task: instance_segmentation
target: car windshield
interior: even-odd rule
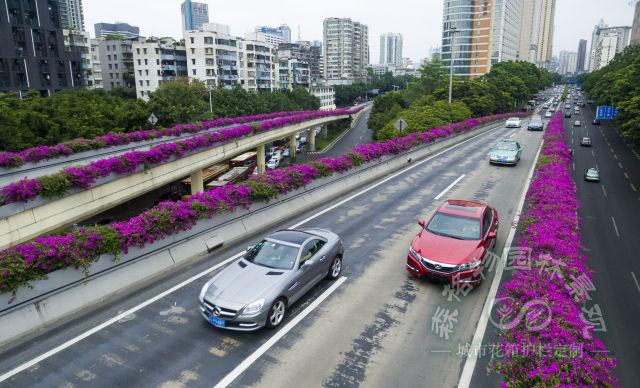
[[[459,216],[443,213],[437,213],[429,223],[426,228],[428,231],[438,235],[459,239],[470,240],[476,240],[480,239],[480,220],[472,218]]]
[[[288,270],[293,269],[295,264],[299,248],[268,240],[263,240],[248,251],[245,257],[246,260],[255,264],[258,265],[270,268]]]
[[[494,149],[497,150],[503,150],[512,151],[516,151],[517,149],[516,145],[513,143],[498,143],[495,147]]]

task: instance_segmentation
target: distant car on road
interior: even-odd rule
[[[423,277],[436,282],[475,286],[479,285],[482,279],[482,269],[489,252],[495,247],[499,223],[497,211],[488,205],[476,202],[460,200],[448,200],[439,206],[432,218],[427,222],[423,220],[418,221],[422,231],[411,242],[407,259],[406,268],[409,273],[417,277]]]
[[[582,137],[581,142],[580,141],[581,146],[584,146],[591,147],[592,144],[591,139],[590,137]]]
[[[279,166],[280,162],[280,159],[276,157],[272,157],[266,164],[266,168],[271,170],[275,169]]]
[[[539,116],[536,118],[532,118],[529,123],[527,127],[528,130],[533,131],[541,131],[544,129],[544,125],[540,117]]]
[[[588,181],[599,182],[600,180],[599,172],[597,168],[590,168],[586,170],[584,177],[585,181]]]
[[[521,157],[522,149],[519,143],[515,141],[506,139],[500,141],[495,145],[491,149],[489,153],[489,160],[491,164],[495,164],[516,165]]]
[[[289,308],[323,278],[334,280],[341,275],[344,252],[343,243],[339,236],[327,230],[319,229],[307,229],[303,230],[283,230],[270,234],[254,246],[248,247],[244,255],[215,276],[202,287],[199,297],[200,312],[209,323],[216,327],[240,331],[253,331],[263,327],[274,328],[281,324]]]
[[[572,116],[570,111],[565,111],[564,116],[566,118],[571,118],[571,116]]]
[[[574,122],[574,126],[576,127],[580,127],[581,125],[581,121],[579,120],[575,120]]]
[[[506,128],[520,128],[521,126],[521,122],[520,118],[514,117],[507,119],[506,124]]]
[[[552,113],[551,111],[548,111],[546,112],[544,117],[547,118],[551,118],[553,114]]]

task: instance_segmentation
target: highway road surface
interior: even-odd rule
[[[4,349],[0,355],[0,387],[170,387],[255,386],[337,387],[346,386],[381,387],[451,387],[457,384],[465,360],[459,352],[460,347],[471,342],[492,281],[493,271],[486,271],[487,279],[479,288],[465,295],[450,295],[444,286],[413,278],[404,270],[409,243],[419,230],[417,220],[428,218],[436,207],[447,198],[466,199],[485,202],[499,210],[498,251],[502,248],[509,233],[543,133],[526,131],[526,120],[522,129],[506,129],[501,122],[492,130],[422,161],[411,163],[403,170],[331,203],[318,203],[316,208],[273,227],[270,231],[290,227],[317,227],[331,229],[345,239],[344,277],[335,282],[323,281],[300,302],[294,305],[280,330],[239,333],[220,330],[211,326],[200,316],[197,299],[201,287],[222,265],[260,237],[254,235],[214,253],[188,267],[106,301],[60,325],[46,329],[26,341]],[[487,153],[491,145],[503,138],[518,140],[524,148],[522,159],[515,168],[489,165]],[[617,214],[621,234],[631,234],[627,224]]]

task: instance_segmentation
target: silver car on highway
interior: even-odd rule
[[[329,231],[321,229],[305,229],[303,230],[282,230],[271,234],[255,245],[248,247],[245,254],[239,259],[228,266],[204,285],[199,296],[200,308],[202,314],[209,323],[216,327],[233,330],[250,331],[263,327],[274,328],[281,324],[289,307],[324,278],[332,280],[340,277],[344,252],[343,243],[339,236]]]

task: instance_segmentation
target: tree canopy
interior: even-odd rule
[[[148,102],[135,98],[135,90],[128,88],[117,88],[111,91],[75,89],[57,92],[48,97],[42,97],[35,91],[29,91],[23,99],[19,99],[14,93],[0,94],[0,150],[18,150],[39,145],[52,145],[80,137],[91,138],[107,133],[127,132],[151,127],[147,120],[152,112],[158,117],[157,127],[182,123],[279,111],[316,110],[321,106],[319,100],[304,89],[258,93],[248,92],[240,88],[231,90],[219,89],[212,90],[211,97],[212,113],[209,104],[209,93],[203,83],[179,79],[163,84],[151,94]]]
[[[594,102],[599,105],[614,105],[618,110],[618,121],[620,125],[622,136],[636,142],[640,141],[640,44],[627,47],[622,53],[617,54],[609,64],[601,69],[586,75],[584,79],[584,88]]]

